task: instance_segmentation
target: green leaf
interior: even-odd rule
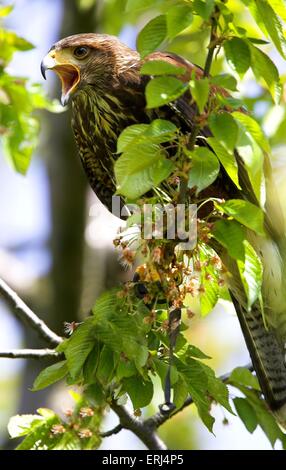
[[[37,391],[47,387],[56,382],[62,379],[67,375],[68,371],[67,365],[66,361],[61,361],[59,362],[54,364],[46,368],[42,371],[40,373],[35,380],[33,386],[33,391]]]
[[[251,58],[250,51],[248,45],[244,40],[240,38],[235,37],[225,42],[224,43],[224,48],[227,60],[231,67],[241,76],[243,76],[251,65]]]
[[[239,109],[244,106],[245,103],[240,99],[234,98],[231,96],[223,96],[220,94],[218,94],[217,96],[218,102],[223,106],[221,107],[226,106],[234,110],[237,109]]]
[[[215,76],[211,78],[211,83],[214,85],[233,91],[237,91],[237,80],[232,75],[225,73],[224,74],[218,75]]]
[[[162,43],[165,38],[167,33],[166,17],[165,15],[161,15],[154,18],[146,24],[144,28],[139,32],[137,39],[137,48],[142,58],[143,58],[152,52]]]
[[[173,169],[173,165],[172,161],[166,159],[163,154],[161,148],[158,144],[144,143],[142,142],[123,154],[115,163],[115,172],[117,183],[117,193],[127,196],[130,199],[136,199],[153,187],[158,185],[162,181],[168,177]],[[136,155],[136,160],[133,156]]]
[[[280,82],[279,73],[275,65],[269,57],[259,49],[253,45],[254,44],[249,43],[249,47],[251,54],[251,67],[256,78],[260,82],[261,80],[265,82],[267,87],[269,90],[273,99],[276,104],[279,102],[281,94],[281,86]]]
[[[147,124],[137,124],[129,126],[122,131],[117,141],[117,153],[121,153],[127,149],[128,147],[138,143],[141,139],[140,139],[145,132],[149,127],[149,125]]]
[[[12,60],[13,56],[16,51],[25,51],[33,49],[35,47],[31,43],[27,41],[23,38],[18,36],[15,32],[6,29],[0,28],[0,61],[2,69],[3,74],[3,68],[8,65],[8,63]],[[9,76],[11,75],[5,74],[3,75],[7,78],[13,79],[14,78]],[[0,79],[4,78],[0,75]],[[19,81],[21,80],[19,77]]]
[[[83,366],[83,374],[85,383],[93,383],[95,379],[99,363],[102,346],[100,343],[95,340],[94,341],[94,346],[93,348],[89,354]]]
[[[138,198],[152,188],[157,186],[170,175],[173,169],[173,165],[172,161],[168,160],[161,154],[161,150],[159,146],[154,144],[142,144],[141,146],[137,145],[137,151],[124,152],[116,162],[114,167],[117,184],[117,194],[123,195],[132,200]]]
[[[154,2],[154,0],[127,0],[125,11],[128,12],[133,11],[146,9],[152,6]]]
[[[102,349],[100,354],[99,361],[96,374],[96,377],[101,384],[106,387],[114,379],[115,375],[115,360],[113,351],[107,346],[105,344]]]
[[[139,72],[143,75],[154,75],[152,76],[161,75],[181,75],[185,73],[186,72],[186,68],[182,66],[181,67],[177,66],[172,63],[162,60],[149,60],[144,63],[143,64]]]
[[[39,87],[32,86],[28,86],[25,79],[17,78],[11,76],[4,72],[0,76],[0,88],[2,96],[6,101],[6,105],[0,102],[1,127],[8,132],[3,132],[2,139],[4,153],[7,159],[15,170],[22,174],[26,173],[29,166],[32,154],[38,142],[39,126],[38,120],[32,117],[32,113],[39,104],[43,96],[43,92],[39,91]],[[41,107],[46,107],[47,99],[45,103],[41,102]]]
[[[270,152],[270,146],[268,141],[260,125],[250,116],[246,114],[239,112],[233,112],[232,115],[237,122],[242,126],[244,131],[249,133],[261,148],[266,152]]]
[[[274,416],[270,413],[268,408],[265,405],[258,402],[258,399],[251,401],[251,405],[253,406],[256,413],[258,422],[261,427],[269,440],[273,448],[278,438],[284,443],[284,450],[285,448],[285,434],[283,434]]]
[[[257,418],[255,411],[249,402],[244,398],[237,397],[233,399],[234,404],[238,415],[245,425],[246,429],[251,433],[253,433],[256,428],[258,423]]]
[[[244,200],[237,199],[233,199],[219,204],[215,203],[219,210],[223,212],[257,233],[257,234],[261,235],[265,235],[264,228],[264,216],[263,212],[260,208],[249,202]]]
[[[232,372],[230,376],[228,381],[234,385],[238,385],[237,384],[252,388],[255,390],[260,391],[260,387],[257,379],[247,368],[241,367],[236,367]]]
[[[283,31],[283,27],[278,17],[273,9],[266,0],[260,0],[256,2],[257,11],[262,20],[267,32],[270,37],[283,58],[286,58],[286,42]]]
[[[213,11],[215,2],[213,1],[215,0],[194,0],[193,3],[193,7],[197,14],[201,16],[204,20],[208,20],[210,16]]]
[[[57,440],[58,442],[53,446],[52,450],[62,450],[66,451],[71,450],[82,450],[82,445],[81,447],[82,442],[76,434],[72,432],[66,432]],[[88,441],[90,440],[89,438]]]
[[[208,378],[208,382],[207,389],[209,394],[215,401],[221,405],[231,413],[233,414],[233,411],[230,405],[229,400],[229,394],[228,389],[225,383],[223,383],[220,379],[216,377],[214,371],[210,367],[205,364],[202,364],[205,372]]]
[[[120,359],[117,368],[116,375],[119,381],[120,380],[126,377],[130,377],[137,374],[137,370],[135,365],[134,362],[129,361],[125,359]]]
[[[162,360],[155,358],[154,357],[153,361],[155,368],[156,371],[161,381],[162,388],[163,390],[165,386],[165,382],[169,367],[169,364],[166,363]],[[175,365],[172,365],[171,370],[170,377],[171,375],[171,385],[173,389],[174,383],[175,385],[178,380],[179,376],[176,368]]]
[[[218,140],[213,137],[208,137],[207,142],[213,150],[217,156],[217,157],[224,168],[231,179],[239,189],[241,189],[239,184],[238,173],[237,163],[233,152],[226,149]]]
[[[108,391],[106,395],[106,391],[105,391],[103,386],[98,382],[100,381],[96,381],[85,388],[85,395],[86,399],[91,403],[92,406],[106,407],[106,396],[108,393]],[[113,360],[112,363],[113,365]]]
[[[202,364],[194,359],[189,358],[187,364],[185,364],[180,361],[176,359],[175,364],[179,373],[179,379],[184,380],[188,387],[189,394],[191,395],[196,406],[201,419],[208,429],[212,432],[212,428],[214,423],[214,418],[210,414],[210,402],[207,396],[208,377],[204,368]]]
[[[249,116],[236,111],[233,115],[239,127],[239,133],[236,148],[238,153],[244,162],[254,191],[259,201],[260,199],[261,187],[263,170],[264,158],[263,152],[269,152],[270,148],[269,144],[261,128],[257,122]]]
[[[168,9],[167,16],[167,27],[168,37],[172,39],[185,29],[190,26],[193,20],[193,16],[191,8],[187,5],[181,5],[179,4],[175,6]]]
[[[196,405],[199,415],[203,423],[211,433],[213,428],[213,427],[215,420],[211,414],[210,413],[210,404],[207,398],[202,395],[199,393],[197,393],[197,390],[189,384],[189,389],[195,405]]]
[[[262,39],[258,38],[248,37],[247,40],[254,44],[268,45],[269,43],[269,41],[266,41]]]
[[[178,380],[174,385],[173,397],[173,401],[176,406],[177,409],[180,409],[183,405],[189,394],[189,390],[188,385],[181,375]]]
[[[203,147],[200,147],[191,152],[188,153],[191,158],[192,166],[189,175],[189,179],[188,184],[189,188],[197,187],[196,193],[198,193],[203,189],[207,187],[214,182],[218,175],[220,166],[217,158],[213,152],[208,149]]]
[[[231,114],[224,112],[217,114],[211,114],[209,120],[209,125],[212,132],[215,138],[229,151],[233,151],[236,145],[237,140],[238,136],[238,126]]]
[[[136,314],[131,315],[126,311],[126,307],[123,300],[118,298],[116,289],[102,294],[96,303],[93,309],[93,319],[94,333],[98,339],[115,352],[121,354],[123,351],[129,360],[134,360],[137,370],[145,365],[148,358],[148,354],[146,333],[148,328],[143,322],[143,316],[138,310]]]
[[[176,136],[178,129],[173,123],[167,120],[161,119],[155,119],[149,125],[145,132],[145,136],[149,142],[151,141],[158,144],[170,141]]]
[[[268,0],[268,2],[276,13],[286,22],[286,9],[285,0]]]
[[[260,259],[257,255],[253,247],[244,239],[245,253],[245,262],[238,260],[237,262],[240,273],[245,290],[247,295],[248,301],[248,309],[250,310],[252,305],[261,297],[261,292],[263,273],[263,267]]]
[[[188,344],[186,339],[184,335],[181,332],[186,330],[189,328],[181,322],[180,329],[180,333],[178,334],[175,347],[175,353],[179,354],[181,350],[183,350],[186,346]]]
[[[200,244],[199,259],[201,267],[200,278],[200,283],[204,290],[200,293],[199,297],[200,303],[200,312],[203,317],[209,314],[213,309],[218,301],[219,295],[218,274],[213,265],[208,261],[216,254],[214,250],[205,244]],[[210,280],[207,279],[210,275]]]
[[[11,164],[14,170],[23,175],[25,175],[30,165],[31,161],[32,154],[34,150],[39,129],[38,122],[31,118],[31,120],[27,120],[25,127],[26,127],[26,130],[21,129],[21,124],[18,122],[12,132],[6,136],[4,136],[3,143],[3,150],[5,155],[7,159]],[[30,134],[31,140],[29,143],[26,139]],[[19,131],[17,134],[17,130]]]
[[[16,438],[21,437],[28,434],[30,430],[33,423],[38,423],[40,424],[43,420],[42,416],[36,415],[27,414],[25,415],[16,415],[11,418],[10,419],[8,425],[8,432],[11,438]]]
[[[147,108],[154,108],[162,106],[166,104],[179,98],[183,94],[185,93],[188,87],[188,84],[182,82],[174,77],[165,77],[157,77],[149,81],[146,87],[145,91],[147,103]]]
[[[68,342],[67,346],[65,350],[65,354],[67,361],[67,366],[70,374],[73,379],[77,378],[82,369],[85,362],[89,354],[92,350],[94,346],[95,342],[95,336],[94,329],[92,325],[92,318],[88,318],[85,322],[78,326],[78,327],[74,332]]]
[[[188,358],[186,364],[176,358],[174,362],[178,371],[185,379],[188,384],[192,386],[192,388],[196,389],[196,392],[201,394],[203,399],[206,391],[207,391],[208,379],[204,366],[201,362],[197,360],[192,358]]]
[[[233,20],[234,16],[232,12],[227,6],[226,3],[228,2],[222,1],[224,2],[220,2],[219,7],[220,13],[222,17],[223,17],[226,24],[227,25],[229,25],[229,23],[233,24]],[[236,27],[236,30],[240,29],[241,31],[243,28]]]
[[[55,412],[52,410],[48,408],[38,408],[37,411],[38,414],[47,419],[52,418],[55,416]]]
[[[46,95],[41,85],[39,84],[31,84],[28,88],[29,95],[31,102],[32,106],[36,109],[45,109],[51,112],[56,113],[61,113],[65,112],[64,108],[62,107],[60,103],[57,99],[53,100],[50,100]]]
[[[216,240],[223,246],[227,249],[228,253],[231,257],[235,259],[244,260],[244,247],[243,242],[245,238],[245,228],[234,220],[220,220],[215,222],[214,229],[212,233]]]
[[[154,144],[158,144],[170,141],[174,138],[178,130],[176,126],[169,121],[161,119],[155,119],[149,124],[138,124],[132,125],[124,129],[120,135],[117,142],[117,153],[121,153],[128,150],[134,150],[134,152],[138,152],[138,146],[143,144],[150,147],[150,143]],[[159,147],[153,146],[154,150],[159,149]]]
[[[200,312],[202,316],[203,317],[207,316],[213,309],[217,303],[219,296],[219,288],[217,283],[215,282],[205,282],[205,279],[202,279],[203,283],[204,291],[200,296]]]
[[[272,413],[269,412],[269,409],[264,400],[262,400],[258,397],[256,392],[247,388],[243,386],[239,386],[240,389],[244,394],[247,397],[248,401],[253,408],[256,414],[258,422],[268,438],[273,447],[278,438],[282,442],[285,448],[285,434],[283,434],[277,423],[275,418]]]
[[[261,148],[255,141],[249,133],[243,129],[243,126],[239,125],[239,135],[236,148],[237,152],[243,161],[245,165],[252,188],[259,202],[261,200],[262,178],[263,170],[264,156],[263,152]]]
[[[5,48],[7,48],[9,54],[9,48],[13,50],[14,52],[15,50],[22,51],[27,51],[33,49],[34,49],[34,45],[28,41],[18,35],[12,31],[1,29],[0,32],[0,39],[1,49],[0,56],[3,57],[3,53],[5,53]]]
[[[142,376],[132,377],[123,379],[123,388],[128,394],[132,402],[134,409],[142,408],[149,405],[152,399],[154,391],[153,388],[153,384],[150,380],[146,381],[143,381]]]
[[[203,79],[195,80],[191,80],[189,84],[190,84],[190,87],[192,95],[198,107],[200,113],[203,113],[204,111],[205,106],[208,100],[209,94],[209,82],[208,78],[201,78]]]
[[[51,427],[55,424],[60,424],[60,419],[51,410],[50,413],[44,413],[44,415],[28,415],[16,416],[11,419],[8,426],[8,429],[11,434],[11,437],[26,436],[24,440],[17,446],[16,450],[52,450],[62,437],[62,435],[55,436],[51,435]]]
[[[211,357],[207,355],[203,352],[197,347],[189,344],[187,347],[187,355],[195,358],[204,359],[211,359]]]
[[[12,11],[14,7],[14,5],[8,5],[6,6],[1,6],[0,9],[0,18],[2,18],[8,16]]]

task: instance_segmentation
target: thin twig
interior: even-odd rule
[[[35,359],[58,358],[62,355],[53,349],[10,349],[12,350],[0,351],[0,358],[23,359]]]
[[[163,415],[160,411],[149,418],[146,419],[143,423],[152,430],[156,429],[159,427],[175,415],[182,411],[187,407],[193,404],[193,399],[190,395],[185,401],[183,405],[179,408],[175,410],[170,413],[165,413]],[[227,382],[230,377],[232,372],[229,372],[219,377],[219,379],[223,382]],[[243,366],[252,372],[254,369],[253,370],[253,365],[250,363],[245,366]]]
[[[208,48],[208,52],[205,63],[203,71],[203,77],[208,77],[210,73],[211,67],[216,46],[217,46],[217,38],[216,34],[217,30],[217,22],[220,11],[216,8],[214,13],[211,19],[211,27],[210,38]],[[201,127],[201,125],[197,121],[199,117],[199,112],[198,107],[193,119],[194,123],[189,137],[188,144],[188,150],[192,151],[195,146],[197,137],[198,137]],[[178,198],[178,203],[185,203],[187,192],[189,175],[187,174],[181,181],[180,186],[180,190]]]
[[[109,437],[113,435],[118,434],[123,428],[121,424],[118,424],[118,425],[114,427],[114,428],[110,430],[105,432],[101,432],[100,435],[102,438]]]
[[[219,10],[216,6],[214,13],[211,18],[211,27],[210,40],[208,48],[208,52],[204,68],[204,72],[202,76],[207,77],[209,76],[212,63],[215,49],[217,45],[216,41],[217,39],[216,33],[217,29],[217,23],[219,14]]]
[[[213,15],[211,19],[211,28],[210,35],[207,58],[206,59],[203,74],[204,78],[209,75],[213,59],[215,49],[217,44],[216,39],[217,23],[219,15],[219,10],[216,8]],[[201,126],[199,122],[199,118],[200,114],[198,106],[197,107],[194,118],[194,122],[188,141],[188,150],[194,150],[197,138],[201,129]],[[178,196],[178,204],[185,204],[187,195],[189,175],[191,168],[185,176],[181,178],[180,185],[180,190]],[[166,390],[170,396],[170,364],[168,372],[166,377],[165,390],[165,402],[166,400]],[[162,418],[170,415],[168,413],[164,414],[158,413]]]
[[[153,427],[152,429],[142,421],[133,417],[127,409],[123,406],[117,404],[114,400],[111,405],[112,410],[118,415],[122,428],[132,431],[146,446],[150,450],[165,450],[167,449],[164,443],[158,436],[155,432]]]
[[[3,298],[21,322],[22,322],[29,326],[34,330],[49,344],[53,346],[57,346],[62,342],[62,338],[55,333],[46,325],[44,321],[39,318],[24,302],[18,295],[18,294],[9,287],[4,280],[0,279],[0,299]]]

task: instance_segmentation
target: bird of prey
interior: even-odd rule
[[[116,189],[113,166],[116,158],[116,148],[117,138],[124,128],[134,123],[148,123],[156,118],[168,119],[173,122],[185,133],[190,133],[194,125],[195,108],[189,91],[175,101],[159,108],[150,110],[146,109],[145,94],[145,87],[150,77],[139,74],[142,63],[139,53],[126,46],[115,37],[102,34],[80,34],[65,38],[54,44],[42,62],[41,68],[44,79],[47,69],[55,70],[62,83],[62,104],[66,105],[71,100],[72,112],[72,126],[83,166],[92,188],[103,204],[110,210],[112,197]],[[285,228],[273,182],[270,164],[267,156],[264,167],[266,187],[265,220],[266,237],[259,237],[249,230],[248,238],[263,263],[264,271],[262,289],[264,312],[258,300],[249,311],[245,292],[235,261],[230,259],[226,251],[220,248],[219,253],[231,274],[228,281],[231,295],[261,388],[268,405],[280,421],[286,423],[286,377],[285,354],[286,328],[285,263]],[[210,189],[212,194],[225,199],[240,198],[259,205],[243,163],[237,152],[235,153],[241,190],[236,189],[222,167],[218,177]],[[145,58],[144,62],[158,59],[185,68],[186,72],[180,78],[187,83],[195,73],[197,80],[203,76],[203,70],[173,53],[154,52]],[[200,131],[197,142],[203,146],[205,141],[199,137],[212,135],[207,127]]]

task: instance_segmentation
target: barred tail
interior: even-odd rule
[[[286,403],[286,373],[285,358],[283,348],[274,330],[270,328],[266,331],[259,305],[253,307],[250,313],[245,310],[232,294],[232,298],[244,336],[262,391],[269,406],[272,410],[278,412]],[[286,413],[282,419],[286,422]]]

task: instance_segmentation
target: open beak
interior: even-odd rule
[[[52,51],[46,55],[41,63],[41,72],[44,79],[46,79],[46,71],[51,70],[55,71],[61,80],[62,88],[61,102],[64,107],[68,102],[70,97],[74,92],[80,80],[80,74],[79,70],[75,65],[67,63],[61,63],[57,62],[54,56],[54,51]]]

